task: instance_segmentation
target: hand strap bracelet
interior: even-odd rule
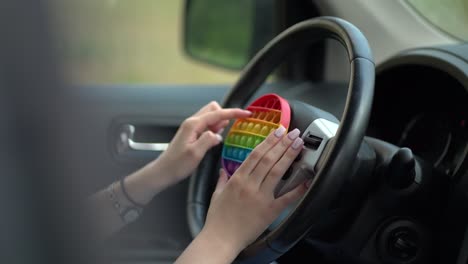
[[[133,199],[130,196],[126,190],[125,185],[125,177],[121,177],[120,180],[120,185],[122,192],[127,200],[131,203],[136,207],[144,208],[143,207],[145,206],[137,202]]]
[[[142,206],[135,205],[132,201],[128,201],[134,205],[123,206],[121,202],[119,200],[116,194],[115,190],[115,186],[118,182],[113,182],[107,189],[107,191],[109,198],[112,203],[112,205],[114,208],[118,213],[123,222],[127,224],[135,221],[141,214],[143,210]],[[124,188],[121,179],[120,183],[121,183],[122,194],[123,192],[125,196],[129,195],[125,195]]]

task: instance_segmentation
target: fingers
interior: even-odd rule
[[[252,115],[250,111],[234,108],[230,108],[228,109],[221,109],[201,114],[198,118],[199,120],[194,128],[197,131],[202,132],[206,130],[207,128],[218,125],[223,121],[229,121],[230,119],[241,118],[246,118]],[[222,127],[222,122],[221,125]]]
[[[289,205],[293,202],[298,200],[300,198],[306,193],[308,189],[306,185],[307,184],[300,184],[294,189],[285,194],[278,198],[274,201],[274,207],[275,211],[279,213],[280,212],[284,210]]]
[[[247,158],[238,169],[240,175],[243,175],[243,177],[248,177],[257,166],[262,159],[265,154],[282,139],[284,134],[287,129],[282,126],[280,126],[252,151]]]
[[[298,139],[300,132],[297,128],[290,132],[285,136],[264,155],[250,175],[249,178],[254,186],[260,187],[261,184],[265,179],[270,172],[273,171],[275,175],[280,174],[280,178],[288,168],[290,164],[298,154],[297,150],[299,146],[298,144],[302,144],[302,139]],[[296,144],[294,149],[290,148],[291,144],[297,140]],[[282,161],[281,163],[278,161]]]
[[[251,112],[246,110],[238,109],[219,109],[211,112],[203,113],[197,116],[192,116],[188,118],[181,124],[181,128],[180,133],[184,138],[190,138],[190,141],[194,141],[198,139],[199,135],[200,135],[208,129],[215,133],[229,124],[229,119],[240,118],[246,118],[250,116]]]
[[[217,121],[210,122],[201,128],[203,130],[208,129],[215,133],[218,133],[218,131],[225,127],[229,124],[229,119],[236,118],[248,117],[250,115],[242,115],[242,114],[239,116],[235,116],[231,118],[226,119],[222,119]],[[203,107],[196,113],[191,117],[201,117],[208,113],[217,111],[222,110],[222,107],[215,101],[213,101]],[[245,112],[250,114],[250,112],[240,109],[236,109],[236,111],[240,111]],[[228,110],[234,110],[232,109],[225,109]],[[205,121],[203,119],[203,117],[201,121]],[[210,116],[207,118],[211,118]]]
[[[290,146],[279,160],[271,169],[268,173],[268,175],[261,184],[260,188],[267,192],[272,192],[276,187],[278,183],[299,154],[302,151],[304,142],[300,137],[296,137]]]
[[[197,117],[209,112],[219,110],[223,108],[215,101],[211,101],[210,103],[201,108],[198,112],[193,115],[193,117]],[[225,121],[222,121],[217,124],[208,127],[208,129],[215,133],[218,133],[219,130],[223,128],[229,124],[229,121],[227,120],[223,120]]]
[[[229,120],[225,120],[221,121],[217,124],[213,126],[212,126],[209,128],[212,132],[220,134],[222,133],[224,128],[229,124]]]
[[[192,116],[199,116],[204,113],[217,110],[222,109],[220,105],[215,101],[211,101],[211,102],[204,106],[197,112]]]
[[[211,131],[206,131],[202,133],[202,134],[198,139],[198,140],[194,142],[192,147],[197,153],[196,157],[203,157],[208,150],[213,147],[219,144],[222,140],[222,139],[221,135],[214,133]]]

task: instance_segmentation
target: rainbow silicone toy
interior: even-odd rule
[[[272,132],[281,124],[288,130],[290,122],[291,111],[288,102],[283,98],[276,94],[266,94],[253,102],[247,109],[253,113],[251,117],[244,119],[237,119],[228,133],[224,143],[222,154],[222,163],[223,167],[230,177],[233,174],[254,148],[258,145]]]

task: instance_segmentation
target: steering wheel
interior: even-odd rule
[[[312,155],[316,158],[303,157],[294,166],[304,174],[313,177],[311,186],[300,202],[295,206],[280,224],[264,234],[241,252],[238,258],[241,262],[264,263],[275,260],[291,248],[314,228],[320,228],[317,224],[340,193],[355,160],[367,128],[373,96],[375,69],[371,50],[367,40],[360,30],[347,21],[333,17],[318,17],[297,24],[284,31],[261,49],[245,68],[240,78],[230,91],[225,99],[223,107],[237,107],[244,108],[249,100],[269,75],[288,55],[317,41],[329,38],[337,39],[346,49],[349,58],[350,72],[348,91],[344,110],[339,125],[337,120],[332,120],[326,112],[304,104],[296,104],[301,106],[291,106],[291,128],[298,127],[302,130],[302,138],[306,141],[305,137],[310,135],[318,137],[322,140],[319,148],[303,150],[303,156]],[[207,154],[190,181],[187,210],[189,227],[194,237],[203,226],[218,171],[221,152],[217,147]]]

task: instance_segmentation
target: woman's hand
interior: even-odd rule
[[[279,215],[288,205],[302,196],[307,189],[305,185],[301,185],[280,197],[274,198],[274,189],[291,164],[303,148],[303,142],[299,135],[300,131],[296,129],[284,136],[285,128],[281,127],[265,139],[248,157],[228,181],[226,174],[222,169],[217,186],[212,198],[205,225],[202,233],[214,240],[217,245],[225,245],[238,253],[256,239]]]
[[[201,160],[205,155],[208,150],[222,142],[221,132],[229,123],[229,119],[242,118],[246,118],[252,115],[250,111],[239,109],[222,109],[217,102],[211,102],[183,122],[170,144],[168,148],[157,160],[159,170],[172,179],[173,183],[180,181],[191,174],[194,169],[198,166]],[[158,178],[158,175],[153,176]]]
[[[214,146],[219,144],[222,140],[220,134],[222,129],[228,125],[230,119],[239,118],[246,118],[250,116],[251,112],[240,109],[222,109],[217,102],[211,102],[183,122],[166,150],[155,160],[129,176],[125,179],[126,187],[128,194],[137,202],[141,204],[147,204],[157,193],[189,176],[193,170],[197,167],[207,151]]]
[[[147,204],[157,193],[183,179],[187,176],[196,168],[207,151],[212,147],[220,143],[223,140],[219,134],[222,129],[229,124],[229,119],[240,118],[246,118],[250,116],[251,112],[240,109],[223,109],[215,102],[211,102],[196,113],[183,122],[170,144],[168,148],[159,158],[133,173],[125,178],[123,182],[125,185],[125,193],[122,184],[118,183],[113,187],[114,193],[114,197],[119,200],[119,204],[124,207]],[[90,197],[90,209],[94,211],[93,215],[97,218],[96,223],[98,236],[104,238],[115,232],[124,226],[125,222],[119,217],[109,200],[107,191],[103,190]]]
[[[288,205],[302,196],[307,189],[306,185],[300,185],[291,191],[278,198],[273,197],[275,188],[286,171],[303,148],[303,142],[299,135],[299,130],[295,129],[285,136],[285,127],[280,127],[265,139],[260,145],[256,147],[234,174],[229,181],[225,172],[221,170],[220,175],[216,189],[212,197],[205,224],[201,232],[178,259],[176,263],[180,264],[191,263],[202,263],[206,264],[215,263],[231,263],[241,251],[256,239],[279,215]]]

